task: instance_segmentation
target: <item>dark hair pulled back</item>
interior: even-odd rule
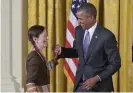
[[[28,38],[31,43],[35,49],[35,50],[39,52],[34,40],[33,41],[33,37],[34,37],[38,38],[41,33],[45,30],[45,27],[40,25],[35,25],[31,27],[30,27],[28,31]]]

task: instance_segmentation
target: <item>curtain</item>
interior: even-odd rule
[[[113,76],[113,82],[115,91],[126,92],[133,91],[133,73],[132,52],[133,32],[133,0],[88,0],[96,6],[98,13],[97,19],[99,23],[103,25],[114,33],[118,42],[119,51],[120,51],[122,66],[121,64],[121,69],[114,75]],[[48,34],[48,46],[47,48],[43,50],[44,55],[46,56],[48,60],[50,60],[55,56],[52,52],[52,46],[58,44],[64,46],[65,42],[66,28],[66,24],[69,17],[69,14],[72,0],[28,0],[28,27],[30,27],[33,25],[37,24],[45,26],[47,30]],[[71,92],[73,88],[72,86],[68,86],[70,85],[66,78],[64,74],[64,66],[63,59],[59,59],[59,65],[50,72],[50,90],[53,92]],[[31,49],[31,45],[28,41],[28,51],[32,50]]]

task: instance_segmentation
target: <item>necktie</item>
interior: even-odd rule
[[[90,35],[88,30],[87,33],[84,39],[83,45],[84,55],[86,57],[88,49],[88,48],[90,41]]]
[[[84,57],[86,58],[87,53],[90,41],[90,37],[89,32],[88,30],[87,33],[84,39],[83,44]],[[84,73],[82,77],[83,81],[86,79]]]

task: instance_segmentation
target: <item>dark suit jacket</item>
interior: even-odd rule
[[[36,51],[32,51],[31,54],[30,52],[27,58],[26,64],[27,74],[27,78],[26,83],[35,83],[37,85],[42,86],[40,85],[45,85],[49,84],[49,79],[48,70],[46,66],[46,62],[44,62]]]
[[[88,48],[88,51],[86,59],[84,59],[83,48],[83,42],[84,32],[81,26],[76,27],[75,32],[75,38],[73,46],[73,48],[63,48],[62,46],[62,52],[59,58],[70,58],[79,57],[79,62],[76,74],[76,79],[74,85],[74,91],[76,90],[80,80],[83,74],[88,78],[88,79],[93,77],[97,75],[99,75],[101,79],[101,81],[96,84],[97,85],[92,88],[94,92],[95,91],[111,91],[113,90],[112,75],[117,71],[118,71],[121,65],[121,61],[117,46],[117,42],[113,33],[107,29],[98,24],[94,33],[91,40],[90,44]]]

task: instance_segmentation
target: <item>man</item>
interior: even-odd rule
[[[58,56],[60,58],[72,58],[77,57],[79,58],[79,62],[76,74],[75,80],[74,87],[73,91],[76,92],[109,92],[113,91],[112,75],[119,70],[119,69],[121,65],[121,61],[117,46],[117,42],[113,33],[107,29],[100,25],[98,23],[96,20],[97,11],[94,5],[90,3],[85,3],[80,6],[76,14],[78,19],[79,27],[78,25],[75,29],[75,39],[73,43],[73,48],[68,48],[60,47],[59,45],[55,46],[54,51]]]

